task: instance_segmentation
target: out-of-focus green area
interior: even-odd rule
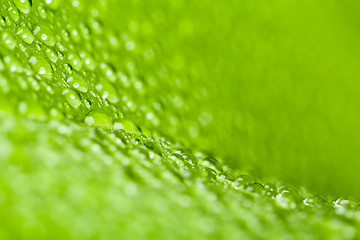
[[[172,63],[181,71],[190,72],[186,101],[198,101],[196,112],[203,111],[211,113],[213,117],[210,125],[202,126],[200,120],[196,123],[200,130],[199,136],[188,142],[212,150],[223,157],[227,163],[235,168],[253,168],[256,174],[269,178],[274,177],[296,185],[304,185],[316,192],[338,195],[359,194],[358,180],[360,133],[359,117],[360,63],[358,43],[360,39],[358,14],[359,4],[352,1],[225,1],[221,2],[193,1],[182,3],[175,1],[158,2],[154,5],[139,1],[134,5],[132,17],[141,23],[144,17],[155,19],[159,22],[153,26],[152,34],[158,36],[162,44],[161,58]],[[194,100],[193,96],[202,91],[206,89],[208,98]],[[195,122],[195,115],[181,115]],[[121,20],[127,9],[119,8]],[[151,15],[141,12],[150,9]],[[155,8],[157,15],[152,14]],[[115,12],[111,9],[106,12]]]

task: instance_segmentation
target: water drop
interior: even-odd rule
[[[68,74],[72,74],[73,73],[72,66],[71,65],[66,63],[65,65],[64,63],[64,67]]]
[[[90,101],[86,99],[83,101],[86,108],[91,109],[92,106]]]
[[[231,173],[227,172],[223,172],[219,174],[219,179],[223,180],[224,181],[234,181],[235,179],[235,178]]]
[[[57,53],[53,50],[49,48],[48,47],[45,51],[45,53],[47,57],[51,62],[56,63],[58,59],[58,57]]]
[[[48,80],[53,80],[53,70],[49,62],[43,57],[39,55],[35,56],[32,56],[29,60],[29,62],[31,65],[36,74],[38,74],[42,77]]]
[[[328,202],[322,197],[318,195],[312,197],[306,198],[303,201],[304,205],[311,207],[320,208],[324,208],[322,207],[328,206]]]
[[[140,132],[138,127],[132,122],[128,120],[123,120],[119,122],[116,122],[114,125],[114,130],[124,130],[129,133],[139,134]]]
[[[10,72],[22,73],[24,70],[21,64],[17,59],[12,56],[6,56],[4,59],[5,64],[7,68]]]
[[[0,76],[0,89],[1,89],[3,93],[9,93],[10,91],[10,86],[5,78],[1,75]]]
[[[106,113],[98,112],[92,112],[88,114],[85,119],[85,123],[86,123],[90,126],[101,128],[105,130],[112,130],[112,122],[108,115]]]
[[[40,90],[40,86],[37,80],[36,81],[33,77],[29,77],[28,80],[28,81],[33,89],[33,90],[38,91]]]
[[[204,158],[202,162],[202,165],[208,167],[209,167],[217,171],[221,172],[222,170],[222,166],[220,162],[216,159],[212,157],[209,156],[209,157]]]
[[[105,63],[101,63],[100,66],[101,71],[104,77],[108,79],[109,81],[114,82],[115,82],[116,78],[116,73],[115,75],[114,71],[110,65]]]
[[[334,207],[339,208],[356,208],[360,206],[360,202],[357,198],[350,196],[344,196],[346,197],[341,197],[334,202]]]
[[[75,91],[71,89],[66,89],[61,93],[64,95],[65,99],[70,105],[71,106],[76,109],[77,108],[81,105],[82,102],[80,97],[78,93]]]
[[[30,44],[34,41],[34,37],[30,30],[25,27],[21,27],[17,30],[17,34],[25,43]]]
[[[13,1],[16,6],[22,13],[27,14],[30,12],[31,8],[31,6],[29,0],[13,0]]]
[[[81,92],[86,93],[88,90],[87,84],[83,79],[76,75],[72,75],[67,79],[67,83],[73,88]]]
[[[239,175],[237,178],[232,184],[235,189],[241,189],[245,188],[249,185],[253,183],[253,180],[249,177],[245,175]]]
[[[74,42],[79,43],[81,40],[80,34],[76,27],[69,24],[68,26],[67,24],[67,29],[69,33],[71,38]]]
[[[80,71],[82,67],[82,61],[78,55],[74,53],[69,53],[68,57],[68,61],[69,60],[71,65],[76,71]]]
[[[13,50],[16,46],[16,41],[14,37],[9,32],[5,31],[4,31],[1,38],[2,42],[8,49]]]
[[[86,68],[91,71],[93,71],[96,67],[96,63],[94,59],[93,59],[91,55],[84,52],[83,51],[80,55],[81,59],[82,57],[83,63],[84,63]]]
[[[132,41],[127,41],[125,44],[125,48],[129,51],[131,51],[135,49],[135,43]]]
[[[55,45],[56,41],[54,35],[50,29],[50,28],[43,24],[39,24],[35,26],[34,31],[33,31],[36,38],[41,42],[51,47]]]
[[[210,180],[216,180],[217,176],[217,175],[216,171],[210,168],[205,167],[201,170],[203,170],[203,175],[206,177]]]
[[[285,187],[280,187],[278,191],[279,193],[276,197],[276,201],[279,206],[284,208],[293,209],[297,207],[301,201],[301,198],[297,191],[291,188]]]
[[[102,32],[102,26],[100,22],[95,19],[91,18],[89,20],[89,25],[92,31],[97,34],[101,34]]]
[[[52,108],[50,111],[50,117],[54,119],[63,119],[64,117],[64,116],[58,109]]]
[[[277,194],[277,190],[276,186],[275,186],[272,184],[268,184],[270,183],[264,185],[265,190],[265,194],[266,196],[271,198],[273,199],[275,198]]]
[[[50,9],[55,10],[60,6],[61,2],[61,0],[45,0],[45,2]]]
[[[261,195],[264,193],[265,193],[265,189],[262,184],[258,183],[252,183],[247,186],[245,190],[248,192],[251,192],[256,194]]]
[[[90,40],[90,31],[88,27],[83,23],[80,23],[79,25],[79,29],[81,34],[83,38],[88,40],[89,38]]]
[[[100,95],[103,99],[107,99],[110,102],[114,104],[118,102],[119,100],[118,95],[117,97],[117,92],[113,86],[109,83],[105,81],[101,81],[100,83],[95,86],[96,90],[100,93]]]
[[[47,15],[47,14],[44,8],[40,6],[38,8],[38,12],[41,18],[45,19]]]
[[[16,23],[19,19],[19,12],[17,8],[12,4],[10,5],[12,5],[8,10],[10,16]]]

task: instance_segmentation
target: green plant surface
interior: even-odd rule
[[[278,239],[359,239],[360,201],[348,195],[357,195],[357,147],[356,96],[357,56],[355,48],[357,35],[352,28],[356,22],[352,3],[331,1],[320,9],[320,2],[306,1],[299,3],[230,1],[216,4],[209,1],[120,1],[0,0],[0,239]],[[336,18],[331,14],[336,10]]]

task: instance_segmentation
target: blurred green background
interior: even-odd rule
[[[275,178],[297,186],[304,185],[313,192],[336,196],[345,195],[360,195],[359,176],[360,163],[359,158],[360,76],[359,66],[360,62],[359,3],[352,1],[321,1],[317,0],[291,1],[272,0],[268,1],[160,1],[150,4],[145,1],[132,1],[126,8],[102,9],[107,12],[109,24],[113,24],[115,18],[119,20],[115,27],[120,30],[134,27],[128,25],[129,20],[142,23],[139,27],[144,45],[151,45],[155,35],[161,44],[154,47],[155,56],[179,72],[187,71],[183,96],[186,102],[197,106],[197,112],[212,113],[212,122],[202,125],[198,115],[185,110],[180,110],[180,118],[195,124],[198,130],[193,137],[185,132],[176,134],[183,136],[188,145],[209,149],[220,156],[234,169],[253,168],[258,176],[265,178]],[[157,24],[147,25],[144,18],[150,19]],[[206,94],[195,97],[206,89]]]

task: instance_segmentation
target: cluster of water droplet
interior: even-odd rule
[[[6,210],[0,217],[0,222],[5,223],[5,216],[15,216],[6,220],[12,227],[2,224],[0,228],[0,236],[16,236],[22,233],[29,234],[24,239],[51,237],[56,235],[84,239],[97,235],[102,239],[116,233],[117,238],[130,233],[134,235],[153,232],[154,236],[166,235],[181,236],[172,228],[181,226],[192,237],[216,235],[225,237],[230,233],[236,236],[252,236],[272,238],[276,239],[276,234],[302,237],[305,233],[309,239],[328,235],[337,238],[353,239],[357,236],[356,226],[360,225],[360,212],[358,199],[350,198],[339,198],[332,205],[320,196],[304,198],[293,188],[258,183],[245,174],[237,175],[210,154],[202,151],[192,151],[171,143],[162,138],[158,140],[139,134],[138,130],[127,132],[121,129],[109,132],[101,128],[85,128],[70,121],[52,120],[48,123],[0,114],[0,124],[5,127],[0,129],[0,147],[2,159],[0,166],[1,199],[0,204]],[[147,223],[140,233],[136,229],[142,224],[141,215]],[[210,227],[218,224],[228,226],[228,232],[222,227]],[[19,219],[23,219],[27,224],[21,225]],[[121,222],[123,228],[116,227]],[[331,208],[336,207],[335,213]],[[208,221],[213,222],[209,227]],[[309,230],[312,225],[315,229]]]
[[[138,187],[158,201],[180,199],[178,205],[191,210],[188,214],[203,223],[201,229],[211,220],[198,213],[195,207],[204,208],[221,219],[224,212],[227,218],[241,222],[251,221],[251,216],[257,216],[267,223],[272,221],[272,214],[280,226],[283,211],[293,210],[312,217],[320,223],[323,215],[330,214],[335,222],[344,218],[353,220],[359,224],[360,220],[359,200],[352,197],[343,197],[332,202],[320,196],[305,198],[292,188],[278,185],[258,183],[249,176],[232,171],[212,155],[205,152],[185,149],[178,143],[172,143],[161,137],[162,133],[169,134],[180,133],[188,124],[180,124],[179,110],[189,108],[177,87],[173,91],[158,84],[175,79],[164,66],[148,63],[154,56],[154,50],[142,47],[126,33],[104,31],[97,9],[85,6],[85,1],[72,1],[71,5],[59,6],[63,3],[59,0],[36,1],[22,0],[7,1],[2,0],[0,10],[0,95],[1,109],[34,119],[70,119],[73,124],[52,120],[49,124],[58,136],[52,139],[45,139],[50,134],[39,135],[38,144],[45,144],[47,140],[55,141],[46,155],[52,154],[53,158],[47,159],[41,158],[41,149],[29,150],[33,158],[19,157],[22,151],[8,152],[9,163],[30,174],[26,177],[32,178],[33,165],[43,164],[50,169],[61,167],[65,162],[59,160],[62,156],[56,148],[70,141],[66,148],[73,159],[95,158],[100,161],[90,161],[86,163],[102,177],[106,176],[106,171],[113,171],[103,166],[119,164],[122,168],[117,174],[124,174],[134,182],[122,187],[126,197],[136,196]],[[91,180],[84,176],[80,176],[82,186],[75,186],[73,181],[68,180],[68,197],[77,208],[76,202],[83,197],[78,196]],[[162,193],[170,191],[172,195],[159,199],[142,185],[159,188],[163,185],[168,185]],[[16,145],[17,138],[25,138],[24,133],[16,134],[17,128],[1,128],[11,133],[9,138]],[[103,184],[108,189],[122,180],[118,175],[111,175],[114,179],[107,179],[111,186]],[[211,119],[211,115],[202,112],[199,119],[205,126]],[[199,130],[197,126],[191,126],[187,131],[191,137],[197,137]],[[89,14],[69,15],[68,7]],[[32,127],[40,132],[38,123],[28,121],[30,133]],[[99,200],[109,201],[114,204],[116,196],[111,195],[104,199],[98,196]],[[43,193],[41,201],[46,202],[46,195],[51,187],[49,183]],[[74,123],[83,123],[95,128],[85,130]],[[17,196],[17,185],[11,182],[10,190]],[[60,182],[62,175],[55,179],[46,174],[47,180]],[[144,66],[155,67],[153,71],[143,71]],[[85,229],[80,226],[81,234],[90,234]],[[190,199],[204,201],[199,206]],[[54,211],[58,212],[67,206],[59,206]],[[257,208],[270,214],[256,213]],[[256,201],[260,201],[266,208],[260,208]],[[9,173],[9,177],[16,179],[18,175]],[[71,218],[71,214],[67,211],[65,220]],[[131,23],[131,29],[136,30],[136,23]],[[34,162],[37,157],[45,162]],[[123,203],[130,204],[128,200],[122,199]],[[354,237],[348,231],[346,236]],[[29,197],[29,192],[21,193]],[[335,208],[335,216],[332,212],[331,208]],[[26,184],[21,178],[18,182]],[[27,214],[19,213],[23,218]],[[179,191],[185,186],[184,192]],[[75,169],[81,172],[79,166]],[[61,222],[60,216],[56,221]],[[239,226],[229,224],[235,228]]]
[[[147,135],[158,136],[160,132],[169,135],[176,133],[185,137],[196,137],[199,133],[198,125],[205,122],[200,115],[198,124],[179,124],[188,119],[180,116],[190,109],[181,94],[183,90],[174,83],[164,86],[165,82],[175,82],[176,76],[171,76],[162,64],[153,64],[154,51],[133,40],[139,38],[136,34],[129,35],[127,31],[137,32],[136,22],[132,22],[129,28],[120,33],[115,31],[105,30],[102,22],[99,18],[99,3],[87,4],[83,1],[71,1],[71,4],[62,4],[58,1],[8,1],[2,0],[0,28],[1,32],[0,79],[0,91],[3,95],[1,100],[12,103],[5,106],[6,110],[43,119],[64,118],[86,123],[93,126],[101,126],[108,130],[131,124]],[[70,14],[71,11],[77,11],[82,14]],[[187,125],[192,125],[188,130]],[[202,114],[206,117],[210,114]]]

